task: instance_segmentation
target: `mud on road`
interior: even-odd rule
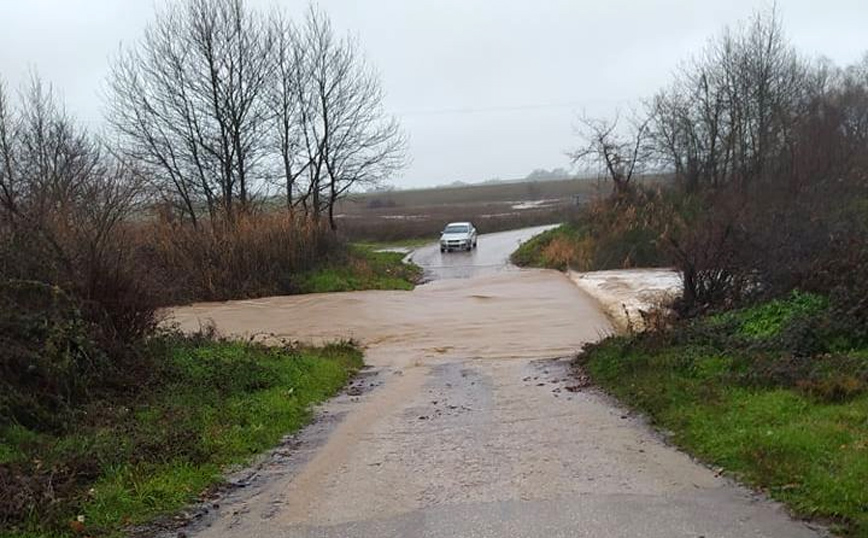
[[[194,328],[210,318],[224,334],[319,341],[353,337],[366,347],[366,361],[373,368],[346,393],[319,410],[320,420],[265,459],[245,483],[184,531],[188,536],[337,537],[569,536],[750,537],[805,537],[818,535],[803,524],[791,520],[780,508],[738,487],[665,444],[638,419],[631,417],[605,396],[579,385],[569,371],[568,360],[585,342],[594,341],[612,329],[596,303],[559,272],[536,270],[478,270],[469,268],[472,278],[437,280],[409,292],[366,292],[287,297],[197,305],[176,310],[175,317],[182,327]],[[479,250],[505,261],[517,236],[500,238],[500,254],[481,236]],[[441,265],[455,265],[456,257]]]

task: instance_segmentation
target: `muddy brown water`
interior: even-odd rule
[[[474,255],[459,258],[423,250],[418,259],[436,280],[409,292],[378,291],[285,297],[195,305],[175,310],[174,319],[188,330],[212,320],[224,334],[320,342],[350,337],[364,344],[370,370],[346,393],[319,409],[319,420],[259,462],[255,468],[239,472],[242,484],[200,513],[182,532],[197,537],[560,537],[576,536],[727,537],[804,537],[820,535],[775,505],[728,481],[666,444],[643,423],[600,393],[579,384],[569,371],[568,360],[584,343],[596,340],[612,329],[596,303],[559,272],[509,268],[506,259],[516,244],[539,229],[480,237],[481,263],[474,266]]]

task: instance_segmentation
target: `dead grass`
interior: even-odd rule
[[[232,224],[218,223],[212,226],[196,228],[188,225],[156,220],[140,228],[137,240],[140,255],[147,259],[142,261],[158,276],[166,303],[200,300],[222,300],[294,293],[298,292],[300,275],[328,263],[331,258],[341,255],[343,246],[324,224],[282,213],[247,215]]]
[[[553,238],[550,242],[542,248],[541,254],[547,266],[563,269],[570,267],[580,270],[587,270],[592,265],[593,253],[593,247],[592,242],[589,238],[585,237],[575,240],[567,237],[559,236]]]
[[[435,240],[439,231],[449,222],[471,220],[482,234],[554,223],[563,221],[573,208],[565,205],[560,205],[542,209],[507,212],[492,209],[490,204],[477,205],[445,206],[412,208],[407,211],[413,212],[411,218],[390,218],[394,216],[375,212],[356,215],[347,215],[341,218],[339,222],[341,233],[350,240],[356,242],[373,242],[390,243],[421,239]]]
[[[358,206],[366,208],[373,206],[405,208],[425,206],[465,204],[474,204],[544,200],[568,200],[575,196],[581,196],[584,200],[610,194],[611,188],[606,182],[586,177],[561,180],[533,181],[520,181],[454,186],[444,186],[431,188],[358,194],[340,204],[340,213],[355,213]],[[640,181],[644,185],[653,185],[668,181],[664,176],[646,176]]]
[[[360,194],[343,201],[338,208],[339,224],[344,234],[353,241],[391,242],[433,237],[447,222],[471,220],[483,234],[525,227],[565,222],[573,218],[580,208],[606,197],[611,187],[594,179],[572,179],[568,180],[534,182],[530,181]],[[641,180],[644,185],[657,185],[668,181],[663,177],[651,176]]]

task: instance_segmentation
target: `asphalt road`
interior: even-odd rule
[[[468,278],[516,268],[509,264],[509,255],[516,249],[518,245],[541,232],[554,227],[550,225],[496,233],[484,234],[479,237],[477,249],[470,251],[457,251],[441,253],[436,242],[415,250],[410,256],[413,262],[423,268],[428,279]]]
[[[194,537],[513,537],[808,538],[820,534],[787,516],[778,506],[730,482],[666,444],[654,432],[607,397],[579,383],[569,372],[569,357],[585,343],[597,340],[611,328],[595,303],[559,272],[536,270],[510,270],[505,261],[518,240],[530,231],[480,237],[478,251],[468,255],[421,251],[413,258],[438,279],[411,292],[376,291],[287,297],[193,305],[174,312],[180,326],[193,329],[209,318],[226,334],[319,341],[351,337],[366,345],[366,361],[373,366],[345,394],[323,406],[318,420],[252,467],[230,477],[237,485],[214,504],[205,506],[182,532]]]

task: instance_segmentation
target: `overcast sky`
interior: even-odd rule
[[[369,59],[382,75],[389,111],[399,117],[410,139],[411,166],[393,183],[402,188],[462,181],[520,178],[536,168],[566,167],[570,164],[563,153],[576,143],[572,130],[577,114],[606,115],[635,103],[666,83],[679,62],[700,49],[709,37],[771,5],[768,1],[750,0],[350,0],[323,0],[318,3],[330,14],[337,29],[357,35]],[[110,61],[121,43],[134,43],[163,0],[0,0],[0,76],[15,89],[33,68],[62,93],[69,110],[93,127],[101,125],[101,89]],[[807,56],[825,55],[840,65],[856,61],[868,48],[868,0],[778,0],[778,6],[791,41]],[[301,0],[251,0],[252,5],[283,5],[291,13],[300,14],[308,2]]]

